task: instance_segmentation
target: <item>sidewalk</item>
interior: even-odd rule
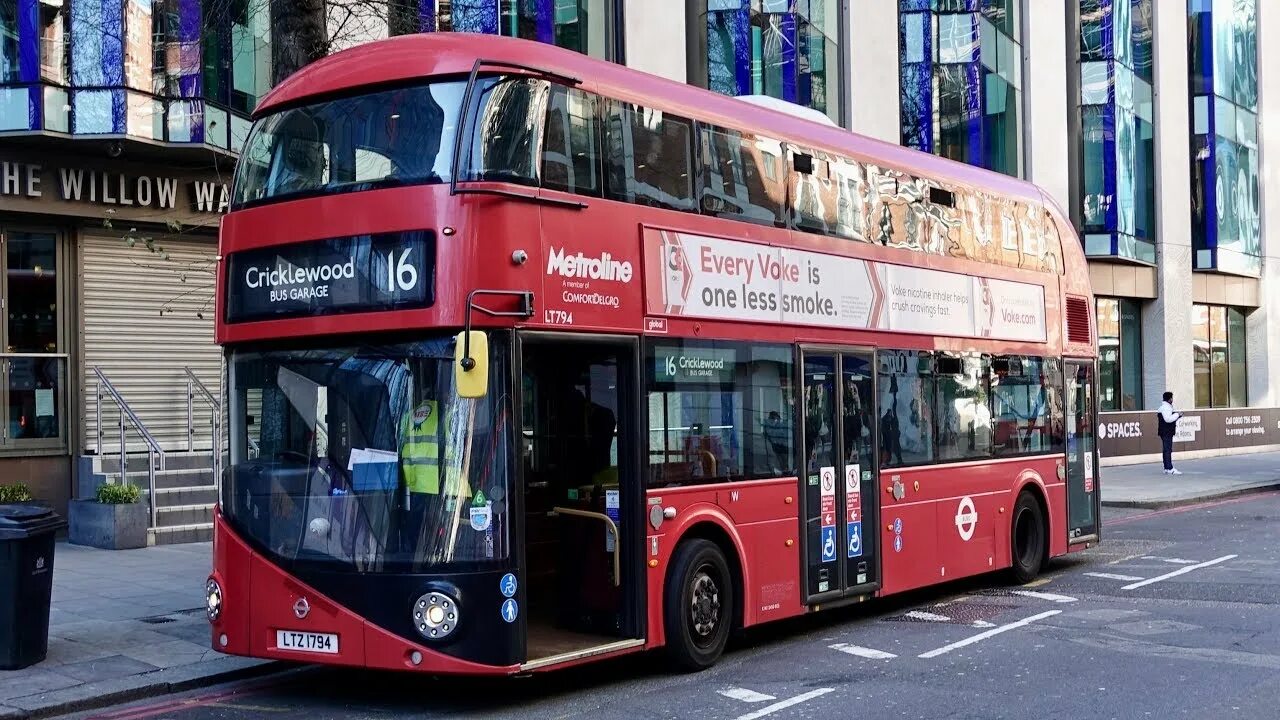
[[[1159,509],[1183,505],[1280,487],[1280,451],[1179,461],[1175,452],[1174,465],[1184,473],[1179,476],[1164,475],[1161,463],[1104,467],[1101,472],[1102,505],[1112,507]]]
[[[220,682],[270,670],[274,664],[222,655],[211,649],[202,593],[210,567],[211,544],[171,545],[124,551],[106,551],[59,542],[55,552],[49,647],[46,661],[22,670],[0,672],[0,719],[45,717]]]

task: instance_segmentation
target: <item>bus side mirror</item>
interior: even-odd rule
[[[489,353],[486,333],[479,331],[466,331],[457,335],[455,346],[454,369],[455,385],[460,398],[480,398],[485,396],[487,391],[489,363]]]

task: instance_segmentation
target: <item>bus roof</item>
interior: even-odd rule
[[[371,42],[331,55],[306,66],[271,90],[256,108],[255,119],[283,108],[361,87],[400,83],[442,75],[465,75],[471,72],[477,58],[528,67],[579,79],[603,95],[622,99],[634,99],[654,108],[703,121],[833,153],[849,154],[919,176],[981,189],[1027,203],[1045,204],[1046,195],[1030,182],[872,138],[759,105],[594,58],[545,43],[507,37],[451,32],[438,32],[407,35]],[[1055,202],[1046,205],[1061,213]]]

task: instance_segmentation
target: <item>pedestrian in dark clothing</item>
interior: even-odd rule
[[[1164,392],[1163,401],[1158,411],[1158,434],[1161,439],[1164,470],[1165,474],[1176,475],[1183,474],[1173,466],[1172,458],[1173,440],[1176,430],[1177,421],[1182,417],[1182,413],[1175,410],[1173,406],[1173,392]]]

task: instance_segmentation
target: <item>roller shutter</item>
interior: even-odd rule
[[[85,450],[96,449],[96,364],[167,452],[187,450],[187,380],[183,367],[190,367],[212,393],[218,395],[221,376],[221,353],[214,342],[213,275],[201,270],[216,254],[215,238],[183,239],[156,238],[170,256],[164,261],[140,248],[129,248],[120,237],[83,235],[81,242],[81,345],[83,352]],[[206,404],[197,397],[195,404],[195,450],[211,448],[211,414]],[[118,447],[118,416],[113,403],[104,396],[102,414],[106,451]],[[145,450],[131,428],[126,434],[131,450]]]

